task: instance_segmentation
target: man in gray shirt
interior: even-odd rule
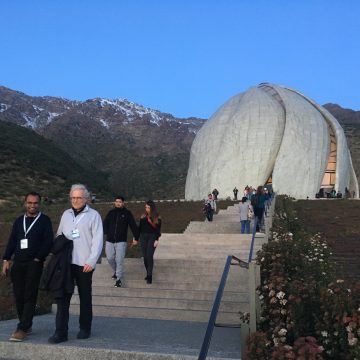
[[[86,187],[81,184],[76,184],[72,186],[70,191],[71,209],[65,210],[62,216],[57,233],[57,235],[63,234],[68,239],[73,241],[73,246],[71,272],[72,277],[75,281],[77,286],[80,300],[80,311],[79,322],[80,330],[77,335],[77,339],[85,339],[89,338],[91,334],[92,314],[92,277],[97,261],[101,254],[103,245],[103,231],[102,220],[100,214],[89,206],[90,195]],[[56,300],[57,305],[56,324],[56,332],[47,340],[51,343],[58,343],[67,341],[68,337],[68,326],[70,301],[73,294],[66,294],[65,296]]]

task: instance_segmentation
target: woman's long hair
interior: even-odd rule
[[[262,195],[263,193],[263,186],[258,186],[256,193],[258,195]]]
[[[149,213],[150,218],[154,224],[158,224],[160,215],[159,214],[156,208],[155,204],[153,200],[149,200],[144,203],[150,207],[150,215]],[[147,216],[147,213],[143,214],[146,216]]]

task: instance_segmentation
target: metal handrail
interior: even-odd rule
[[[232,263],[232,260],[236,260],[241,267],[241,263],[245,263],[243,261],[235,257],[236,256],[229,255],[226,261],[221,279],[216,295],[213,305],[209,320],[204,338],[199,355],[198,360],[205,360],[209,349],[212,336],[213,332],[215,326],[228,327],[231,325],[221,324],[216,324],[216,320],[226,282],[230,267],[230,265],[237,265],[236,263]],[[232,327],[236,326],[231,326]]]
[[[216,323],[216,320],[226,282],[230,267],[230,265],[239,265],[240,267],[249,269],[249,266],[252,261],[252,257],[255,239],[257,222],[259,218],[255,217],[249,254],[248,263],[232,255],[228,256],[226,261],[221,279],[216,295],[213,305],[209,320],[199,355],[198,360],[205,360],[209,349],[212,336],[213,332],[215,326],[220,327],[225,327],[238,328],[242,325],[222,324]],[[268,202],[268,208],[270,208],[271,204],[274,195],[273,193]],[[234,260],[238,263],[232,263],[231,260]]]
[[[256,229],[258,220],[257,216],[256,218],[255,216],[253,229],[252,233],[252,237],[251,241],[249,254],[248,259],[248,264],[251,263],[252,259],[254,245],[256,233]]]

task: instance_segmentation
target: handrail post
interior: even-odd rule
[[[255,216],[254,223],[254,227],[252,233],[252,237],[250,247],[249,255],[248,259],[248,263],[251,263],[253,254],[253,249],[255,240],[256,232],[256,228],[258,220],[257,216],[256,218]]]
[[[257,286],[259,285],[260,271],[259,266],[253,262],[249,264],[249,302],[250,322],[249,320],[250,333],[256,332],[256,328],[257,320],[259,316],[260,312],[259,300],[256,291]]]
[[[249,335],[250,335],[249,324],[245,323],[242,323],[241,326],[240,337],[241,355],[241,359],[245,359],[246,353],[246,342]]]
[[[212,336],[213,331],[217,316],[220,305],[221,300],[225,286],[229,270],[231,263],[232,257],[230,254],[227,258],[224,269],[216,295],[206,331],[202,345],[198,359],[198,360],[202,360],[206,359]]]

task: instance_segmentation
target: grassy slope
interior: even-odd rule
[[[360,210],[360,200],[340,200],[334,199],[332,200],[317,200],[311,201],[307,200],[297,201],[296,206],[299,216],[300,221],[311,230],[315,232],[320,232],[332,249],[334,259],[338,264],[340,271],[343,271],[344,275],[351,278],[355,277],[360,279],[360,228],[359,224]]]
[[[30,130],[4,121],[0,121],[0,199],[11,199],[18,198],[28,191],[33,190],[39,191],[44,196],[48,196],[54,198],[65,197],[64,188],[68,188],[71,183],[78,182],[82,182],[87,183],[89,187],[95,190],[100,189],[107,191],[108,185],[105,176],[94,171],[85,168],[76,163],[69,155],[55,146],[53,142],[45,139],[41,136]]]

